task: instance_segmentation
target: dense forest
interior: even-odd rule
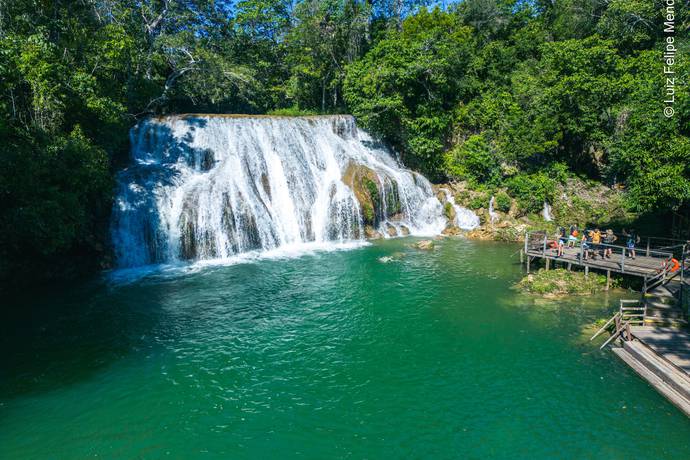
[[[102,267],[107,260],[108,220],[112,203],[113,173],[127,161],[128,130],[139,120],[152,114],[194,112],[300,114],[353,113],[361,125],[393,146],[408,166],[419,170],[435,181],[462,179],[484,186],[506,187],[541,204],[561,176],[575,175],[625,190],[628,207],[638,213],[687,209],[690,198],[690,103],[687,84],[690,67],[687,5],[669,0],[471,0],[443,3],[405,0],[0,0],[0,280],[71,276]],[[669,45],[664,23],[674,12],[673,116],[663,115],[668,91],[663,56]]]

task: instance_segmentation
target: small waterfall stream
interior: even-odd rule
[[[550,223],[553,219],[551,211],[551,207],[548,202],[544,200],[542,212],[542,216],[545,221]]]
[[[489,201],[489,205],[488,210],[489,215],[491,224],[493,224],[497,221],[499,216],[498,215],[495,211],[494,209],[495,197],[492,195]]]
[[[480,218],[471,210],[456,204],[454,197],[448,189],[441,188],[445,195],[446,201],[452,205],[455,213],[454,225],[463,230],[471,230],[480,226]]]
[[[402,168],[385,148],[356,126],[352,116],[295,117],[209,116],[190,115],[146,119],[131,130],[131,166],[119,173],[117,196],[113,212],[111,231],[118,267],[132,267],[155,263],[223,258],[251,251],[264,251],[310,243],[338,243],[363,240],[366,234],[377,231],[385,236],[438,234],[445,226],[442,204],[434,197],[430,182],[421,175]]]

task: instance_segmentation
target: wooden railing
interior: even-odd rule
[[[644,319],[646,315],[646,306],[640,306],[641,301],[635,300],[621,300],[619,311],[600,328],[589,340],[593,340],[613,325],[614,329],[611,335],[599,349],[602,349],[618,337],[621,337],[624,341],[629,341],[633,339],[632,330],[632,326],[640,326],[644,325]]]
[[[674,254],[669,251],[663,251],[652,249],[643,249],[637,248],[637,259],[630,258],[631,250],[624,246],[598,243],[596,252],[601,253],[608,249],[610,254],[606,261],[618,262],[620,273],[648,273],[650,269],[649,259],[657,259],[659,264],[654,264],[658,270],[658,274],[653,277],[666,276],[670,267],[670,263]],[[548,257],[554,257],[556,250],[549,246],[556,238],[549,238],[545,231],[526,232],[524,244],[524,252],[533,256]],[[578,263],[585,265],[594,265],[587,256],[595,252],[593,244],[589,243],[586,250],[581,241],[577,241],[574,247],[578,248]],[[643,256],[647,259],[642,260],[639,256]]]

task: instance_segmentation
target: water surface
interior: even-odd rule
[[[411,240],[400,239],[346,251],[320,252],[295,258],[258,261],[152,275],[130,283],[94,282],[44,294],[30,294],[14,303],[15,313],[4,317],[0,329],[3,354],[0,363],[0,458],[379,458],[526,458],[690,459],[690,421],[610,353],[590,344],[580,328],[610,310],[620,294],[548,302],[515,293],[510,287],[521,276],[514,245],[453,240],[440,241],[432,253],[407,248]]]

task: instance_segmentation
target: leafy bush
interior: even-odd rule
[[[517,288],[527,292],[547,296],[576,295],[585,295],[604,290],[606,285],[606,276],[592,273],[587,276],[582,272],[570,271],[563,269],[546,270],[541,269],[536,273],[528,275],[517,284]],[[618,285],[618,281],[614,279],[612,283],[613,288]]]
[[[456,204],[463,206],[468,206],[471,199],[471,196],[469,191],[463,190],[459,192],[454,197]]]
[[[276,116],[311,116],[318,115],[318,111],[301,109],[295,106],[292,107],[284,108],[267,111],[267,115]]]
[[[496,209],[500,211],[505,213],[509,212],[512,204],[512,200],[509,195],[505,192],[501,191],[495,195],[495,205]]]
[[[559,162],[551,164],[548,171],[551,177],[556,181],[562,184],[565,184],[570,175],[570,171],[568,167],[565,163]]]
[[[490,199],[488,195],[482,194],[477,195],[470,199],[468,206],[470,209],[475,210],[482,208],[487,207]]]
[[[479,183],[489,183],[494,184],[500,182],[501,170],[495,155],[492,151],[490,145],[482,135],[473,135],[446,156],[446,167],[447,173],[453,176]]]
[[[542,208],[545,200],[552,201],[556,183],[544,172],[530,174],[521,174],[510,179],[507,183],[507,187],[512,196],[516,198],[519,208],[522,213],[534,213],[539,212]]]

